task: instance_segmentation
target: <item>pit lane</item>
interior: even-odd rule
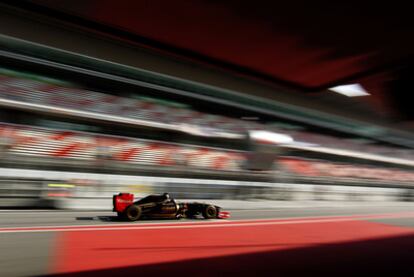
[[[53,210],[0,210],[0,228],[15,227],[57,226],[100,225],[104,225],[125,224],[127,222],[120,222],[112,211],[75,211]],[[369,205],[337,207],[333,205],[324,207],[284,207],[277,209],[261,209],[239,210],[230,210],[231,216],[228,220],[268,219],[274,218],[307,217],[330,216],[340,216],[370,214],[397,213],[410,211],[414,211],[414,203],[406,203],[403,202],[386,206],[373,203]],[[182,223],[194,221],[195,222],[206,221],[201,218],[199,219],[161,220],[144,220],[128,224],[153,223]]]
[[[132,239],[135,235],[147,237],[149,241],[141,241],[136,249],[143,249],[155,257],[162,257],[166,252],[174,252],[183,259],[187,257],[180,247],[194,247],[201,243],[204,250],[192,253],[189,258],[202,259],[219,255],[239,255],[259,251],[275,250],[277,245],[292,240],[292,235],[300,238],[312,236],[312,243],[324,241],[326,237],[331,237],[330,243],[344,240],[354,240],[362,238],[371,238],[414,235],[414,205],[409,203],[394,204],[389,206],[377,205],[366,206],[289,208],[250,210],[231,210],[232,217],[227,220],[147,220],[130,223],[118,221],[111,211],[71,211],[49,210],[0,210],[0,241],[1,248],[0,261],[3,265],[0,270],[0,276],[26,276],[89,270],[100,270],[108,264],[115,268],[122,267],[130,268],[133,264],[108,258],[106,252],[120,251],[120,255],[135,253],[134,246],[124,245],[124,249],[115,249],[116,242],[108,245],[112,241]],[[200,236],[191,237],[193,226],[205,225],[196,232],[211,232],[218,233],[224,241],[197,241]],[[191,238],[184,246],[170,245],[172,241],[168,239],[169,233],[178,233]],[[78,259],[90,259],[90,256],[84,257],[82,253],[93,253],[101,259],[88,260],[88,267]],[[140,265],[146,268],[149,263],[179,262],[167,257],[166,260],[150,260]],[[151,226],[147,229],[121,230],[121,226]],[[214,252],[216,248],[207,248],[211,243],[219,248],[228,247],[220,253]],[[89,248],[83,249],[73,245],[82,245],[85,241],[90,243]],[[34,228],[45,228],[50,231],[33,231]],[[106,228],[98,234],[94,228]],[[234,225],[221,229],[223,223]],[[143,243],[149,244],[146,249],[141,247]],[[245,233],[247,229],[258,235]],[[256,222],[256,224],[246,224],[242,222]],[[24,267],[20,265],[22,260],[25,260]],[[64,228],[78,228],[71,231]],[[286,221],[282,225],[278,221]],[[303,243],[311,243],[305,239]],[[58,231],[53,228],[63,228]],[[8,232],[1,233],[8,228]],[[186,226],[191,228],[180,228]]]

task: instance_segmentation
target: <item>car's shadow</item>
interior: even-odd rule
[[[94,217],[76,217],[76,220],[81,221],[92,221],[111,222],[128,222],[128,221],[121,219],[116,216],[98,216]],[[201,218],[183,218],[179,219],[175,218],[143,218],[138,220],[140,221],[144,221],[148,222],[153,221],[173,221],[177,222],[182,221],[190,221],[188,220],[195,221],[201,221],[206,219],[204,219],[200,217]]]
[[[116,216],[97,216],[93,217],[76,217],[76,220],[81,221],[95,221],[112,222],[120,222],[124,221],[120,219]]]

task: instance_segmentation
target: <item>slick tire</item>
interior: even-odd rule
[[[203,208],[202,214],[205,219],[212,219],[217,217],[217,214],[218,212],[215,206],[211,205],[208,205]]]
[[[125,212],[125,216],[126,220],[131,221],[136,221],[140,219],[142,212],[142,211],[140,207],[135,205],[132,205],[128,207]]]

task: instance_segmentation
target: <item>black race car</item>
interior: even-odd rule
[[[157,195],[149,195],[134,202],[134,195],[129,193],[120,193],[113,196],[113,211],[117,213],[118,217],[124,220],[133,221],[145,218],[195,218],[201,215],[206,219],[212,219],[217,218],[221,219],[229,217],[229,213],[221,210],[223,209],[218,206],[204,203],[192,202],[177,202],[166,193]]]

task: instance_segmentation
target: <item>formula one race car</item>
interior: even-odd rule
[[[221,219],[229,217],[229,212],[222,211],[221,207],[209,204],[194,202],[184,202],[180,203],[171,198],[168,193],[157,195],[149,195],[134,202],[134,195],[129,193],[121,193],[113,196],[113,211],[117,213],[118,217],[124,220],[133,221],[145,218],[195,218],[201,214],[206,219],[212,219],[217,218]]]

